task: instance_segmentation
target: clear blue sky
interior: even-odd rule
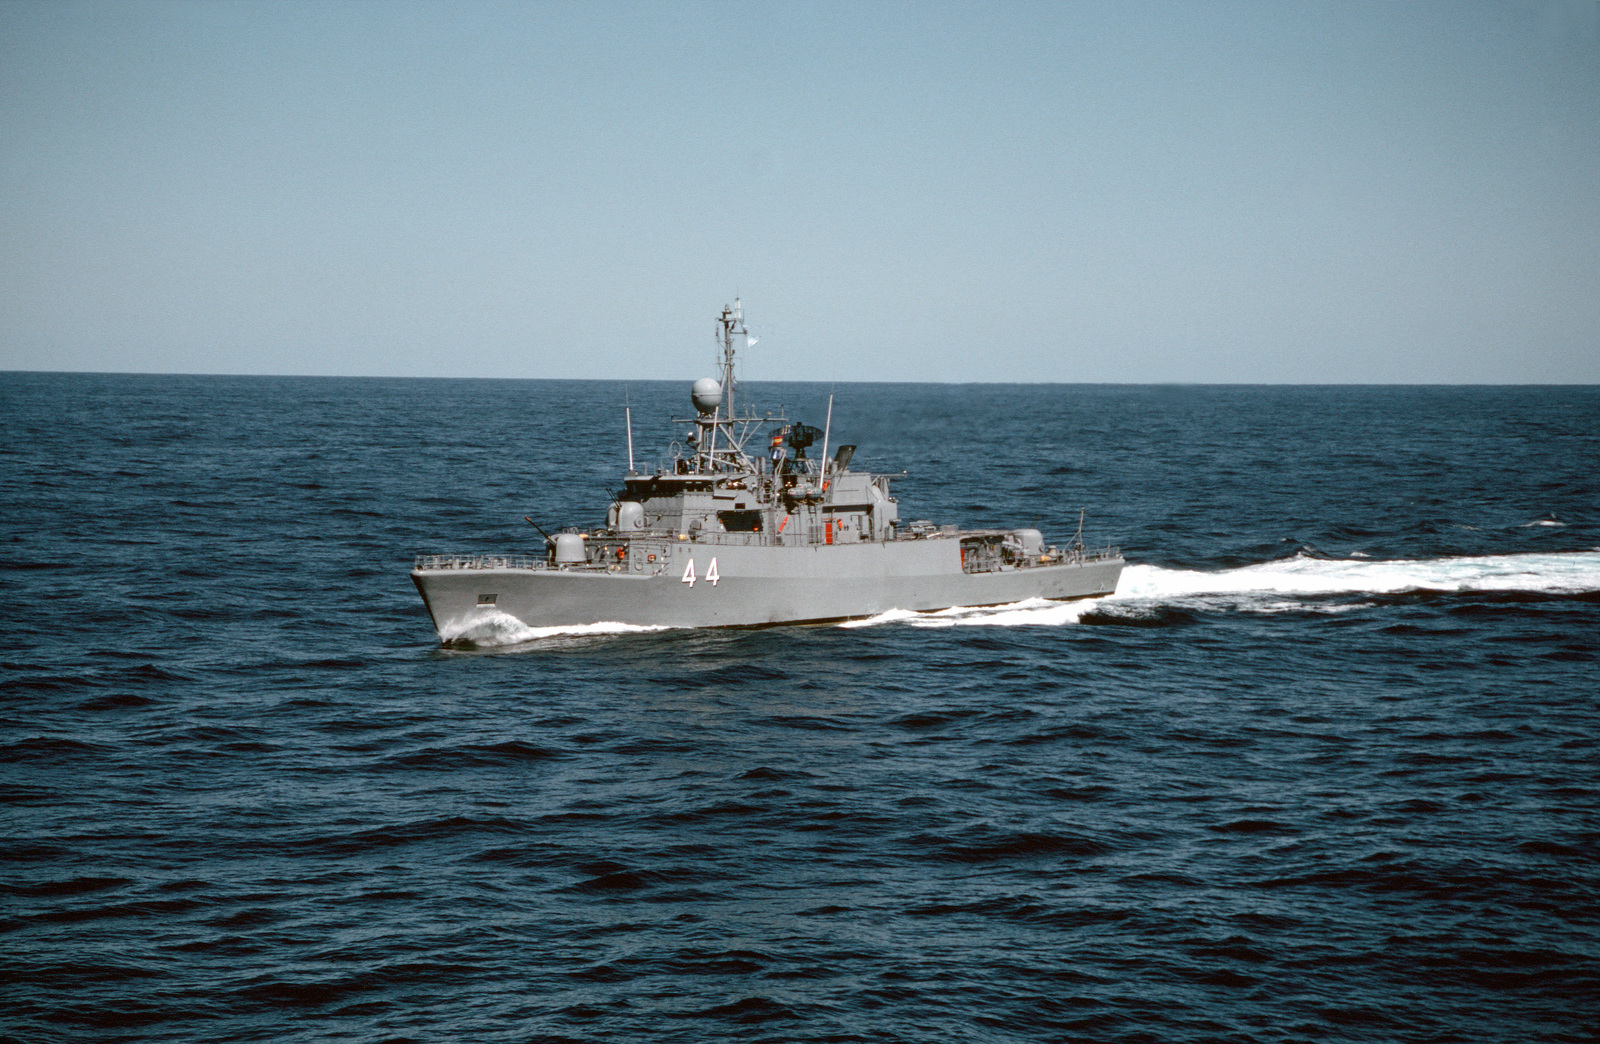
[[[0,3],[0,369],[447,376],[689,378],[711,368],[713,314],[738,293],[761,340],[744,367],[748,379],[1162,382],[1600,382],[1600,6],[1595,3],[731,3],[727,4],[45,3]]]

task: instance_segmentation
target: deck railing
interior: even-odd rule
[[[548,567],[544,557],[516,554],[422,554],[415,557],[414,569],[423,570],[519,569],[544,569]]]

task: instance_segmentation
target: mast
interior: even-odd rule
[[[764,424],[787,419],[769,412],[761,418],[751,414],[740,415],[736,410],[735,373],[735,337],[744,336],[746,348],[758,339],[751,337],[745,324],[740,300],[736,298],[732,305],[725,305],[717,319],[716,338],[721,349],[720,382],[709,377],[696,381],[693,396],[697,414],[694,418],[673,418],[674,422],[692,423],[697,427],[691,433],[691,444],[696,447],[691,461],[694,472],[707,473],[756,468],[744,451],[744,445],[752,430]],[[712,384],[719,385],[716,399],[709,399]]]
[[[730,421],[736,416],[734,405],[734,364],[735,352],[733,339],[736,334],[745,337],[748,341],[748,331],[744,323],[740,298],[736,298],[732,307],[725,306],[719,319],[720,331],[720,339],[723,351],[722,378],[725,412]]]

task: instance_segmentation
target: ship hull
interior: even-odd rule
[[[737,627],[861,618],[892,610],[930,611],[952,607],[1005,604],[1032,598],[1064,600],[1100,596],[1114,592],[1123,564],[1121,557],[1089,558],[977,573],[964,572],[956,540],[902,540],[847,545],[751,546],[684,543],[659,546],[654,562],[641,552],[611,568],[418,568],[411,574],[443,641],[471,634],[477,625],[509,615],[530,628],[571,627],[600,623],[674,627]]]

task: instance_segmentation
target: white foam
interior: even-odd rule
[[[1552,593],[1578,593],[1600,591],[1600,552],[1550,553],[1406,560],[1327,560],[1302,557],[1219,571],[1176,570],[1135,564],[1124,569],[1115,597],[1169,600],[1223,596],[1383,594],[1422,590],[1447,591],[1518,591]]]
[[[928,628],[967,626],[1060,626],[1078,623],[1085,614],[1102,608],[1126,617],[1152,613],[1163,605],[1198,606],[1266,614],[1293,612],[1343,613],[1371,605],[1366,596],[1421,591],[1514,591],[1571,594],[1600,591],[1600,551],[1555,554],[1522,554],[1413,560],[1323,559],[1300,557],[1227,570],[1201,571],[1132,564],[1123,570],[1115,595],[1069,602],[1032,599],[1012,604],[980,608],[962,607],[927,613],[893,610],[840,626],[861,628],[895,623]],[[1327,596],[1354,595],[1351,601],[1329,601]]]
[[[590,624],[547,627],[530,627],[511,615],[499,610],[486,609],[478,612],[472,619],[447,626],[441,633],[440,638],[446,642],[469,642],[478,647],[498,647],[519,645],[547,638],[558,637],[648,632],[668,629],[661,626],[634,625],[618,622],[599,622]]]
[[[921,628],[945,628],[963,626],[1058,626],[1077,623],[1083,614],[1094,608],[1103,599],[1089,599],[1067,602],[1036,598],[1003,605],[983,607],[956,607],[939,611],[917,612],[896,609],[865,619],[852,621],[839,625],[843,627],[866,627],[892,623],[902,623]]]
[[[924,614],[908,610],[893,609],[871,617],[846,621],[838,625],[843,628],[859,628],[891,623],[908,622],[923,616]]]

